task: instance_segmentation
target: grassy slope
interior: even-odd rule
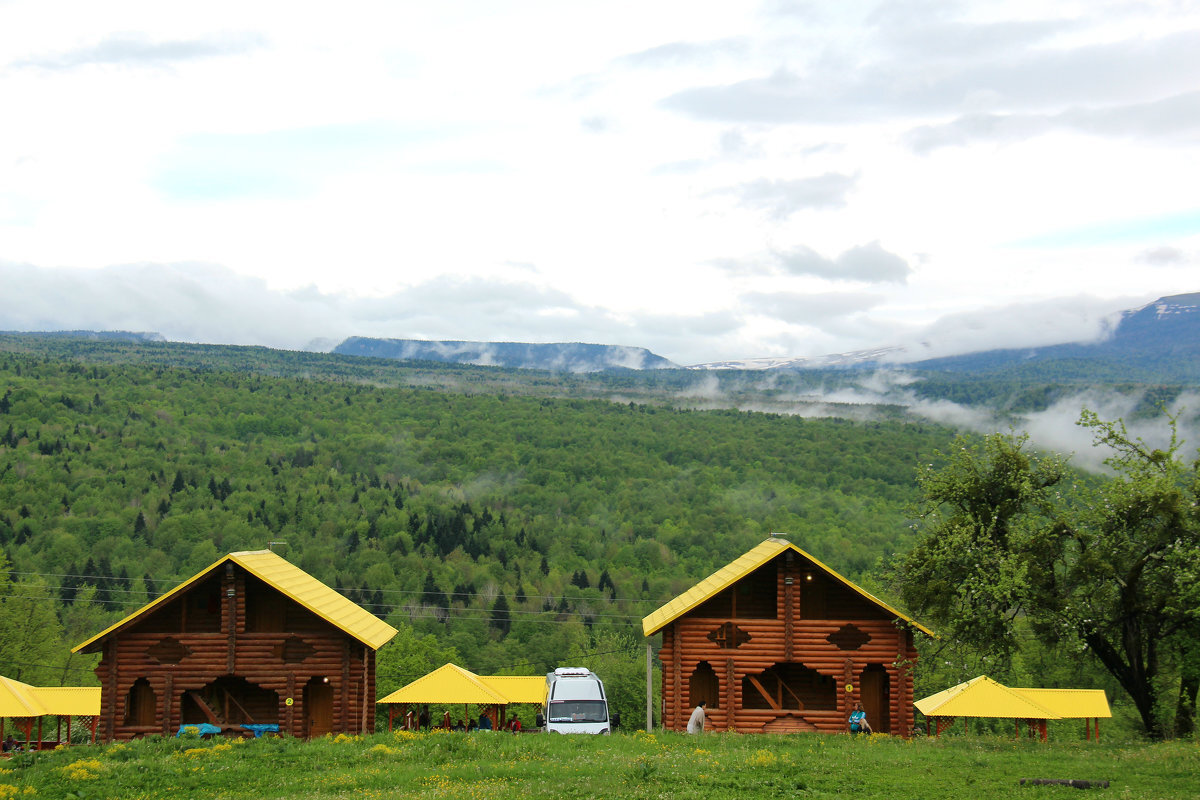
[[[405,733],[301,742],[285,739],[241,741],[151,740],[104,747],[80,747],[31,757],[18,755],[0,773],[0,799],[17,796],[144,799],[189,797],[232,798],[446,798],[451,797],[602,798],[742,798],[762,796],[961,799],[1074,796],[1076,790],[1064,787],[1020,787],[1021,778],[1110,780],[1111,787],[1103,796],[1151,800],[1200,796],[1200,748],[1195,743],[1041,742],[988,737],[902,740],[883,736],[857,738],[817,735],[770,736],[637,734],[606,737],[563,737],[544,735]]]

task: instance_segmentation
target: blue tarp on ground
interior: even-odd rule
[[[178,737],[190,730],[195,730],[199,736],[221,735],[224,729],[218,726],[206,723],[190,724],[181,726],[176,735]],[[279,724],[264,724],[246,723],[236,727],[252,732],[256,738],[268,733],[279,733]]]
[[[220,727],[206,723],[199,724],[190,724],[181,726],[176,735],[178,737],[191,730],[195,730],[200,736],[211,735],[219,735],[222,729]]]
[[[247,730],[253,731],[256,738],[260,737],[267,733],[279,733],[279,724],[253,724],[247,723],[240,726]]]

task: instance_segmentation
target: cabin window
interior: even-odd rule
[[[837,631],[828,635],[825,639],[842,650],[856,650],[871,641],[871,636],[853,624],[847,623]]]
[[[155,725],[156,707],[156,695],[147,678],[141,677],[134,682],[127,694],[124,721],[124,725],[137,726],[151,726]]]
[[[735,649],[754,638],[732,622],[726,622],[706,634],[707,638],[722,649]]]

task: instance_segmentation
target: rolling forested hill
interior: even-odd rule
[[[42,652],[0,648],[0,674],[53,683],[87,662],[66,662],[65,649],[230,551],[271,546],[294,563],[393,621],[410,622],[479,671],[497,671],[521,662],[536,670],[551,666],[602,630],[639,635],[641,616],[776,530],[854,578],[906,543],[905,505],[915,498],[914,466],[951,440],[950,430],[905,421],[855,422],[726,410],[692,411],[639,402],[570,398],[584,382],[540,372],[528,376],[482,368],[388,363],[258,349],[91,342],[76,347],[0,336],[0,545],[11,566],[11,599],[48,644]]]

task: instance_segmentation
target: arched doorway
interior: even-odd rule
[[[822,674],[802,664],[793,662],[780,662],[756,675],[747,675],[742,682],[742,706],[747,709],[804,710],[835,710],[837,706],[837,691],[833,678]]]
[[[157,702],[156,695],[147,678],[142,677],[137,679],[131,687],[127,696],[124,720],[124,725],[146,727],[155,725]]]
[[[218,725],[256,724],[277,724],[279,717],[279,699],[277,693],[233,675],[226,675],[208,684],[201,691],[183,691],[180,704],[181,720],[184,725],[206,723]]]
[[[304,733],[309,738],[313,738],[333,732],[333,688],[327,677],[314,677],[305,684],[303,697],[304,711]]]
[[[880,664],[871,664],[862,671],[859,677],[861,702],[869,724],[875,733],[891,733],[890,714],[890,677],[885,667]]]
[[[689,701],[689,707],[694,707],[703,701],[710,709],[719,706],[719,679],[712,667],[707,661],[701,661],[690,676],[688,693]]]

